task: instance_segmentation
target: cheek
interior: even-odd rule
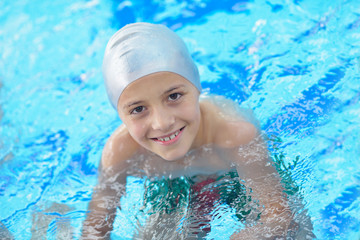
[[[146,128],[145,130],[144,124],[131,122],[132,123],[129,123],[125,124],[130,134],[133,138],[134,140],[138,142],[142,140],[144,137],[146,133]]]
[[[190,103],[191,104],[187,104],[182,110],[181,108],[181,114],[182,118],[192,122],[196,122],[200,120],[200,109],[198,104]]]

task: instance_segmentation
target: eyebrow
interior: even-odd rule
[[[174,86],[170,88],[163,93],[163,95],[167,94],[173,91],[174,90],[178,89],[182,87],[184,87],[184,85],[183,84],[179,84],[179,85]]]
[[[183,84],[179,84],[179,85],[172,86],[172,87],[165,91],[162,95],[165,95],[173,91],[182,87],[184,87],[184,85]],[[135,105],[137,105],[143,103],[143,101],[141,100],[137,101],[131,102],[127,104],[122,108],[125,109],[129,108]]]
[[[131,107],[135,105],[137,105],[143,102],[144,101],[133,101],[135,102],[131,102],[127,104],[122,108],[125,109],[126,109]]]

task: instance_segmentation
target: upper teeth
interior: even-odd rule
[[[175,133],[168,137],[162,138],[158,138],[158,140],[163,141],[168,141],[173,139],[178,135],[180,131],[176,131]]]

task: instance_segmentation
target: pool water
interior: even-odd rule
[[[225,96],[254,111],[269,139],[272,156],[281,156],[286,171],[299,188],[304,207],[312,221],[316,239],[360,239],[360,83],[360,0],[289,0],[217,1],[213,0],[121,1],[66,1],[13,1],[5,0],[0,3],[0,237],[19,239],[78,239],[96,178],[102,148],[110,134],[121,122],[107,99],[101,76],[101,66],[104,49],[108,39],[119,28],[130,22],[143,21],[165,24],[176,31],[185,41],[199,68],[204,92]],[[113,239],[131,239],[135,229],[127,212],[120,212],[115,224]],[[142,206],[134,204],[144,193],[144,180],[130,179],[130,192],[125,200],[136,210]],[[206,239],[228,239],[226,227],[210,233]],[[129,227],[122,232],[121,225]]]

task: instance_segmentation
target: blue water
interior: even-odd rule
[[[103,146],[110,134],[121,122],[108,102],[102,80],[100,67],[106,42],[117,29],[129,22],[146,21],[165,24],[176,31],[185,41],[200,70],[204,91],[226,96],[236,101],[242,106],[252,108],[266,133],[282,140],[279,146],[289,164],[298,156],[300,162],[291,169],[291,175],[300,187],[304,205],[313,223],[316,239],[360,239],[360,102],[360,0],[291,0],[217,1],[213,0],[165,1],[68,1],[16,1],[2,0],[0,4],[0,227],[0,235],[7,231],[16,239],[34,239],[79,236],[89,200],[96,181],[96,173]],[[140,184],[135,184],[131,195],[136,200],[141,194]],[[31,229],[36,221],[43,223],[42,231],[35,232]],[[132,237],[115,233],[113,239]]]

